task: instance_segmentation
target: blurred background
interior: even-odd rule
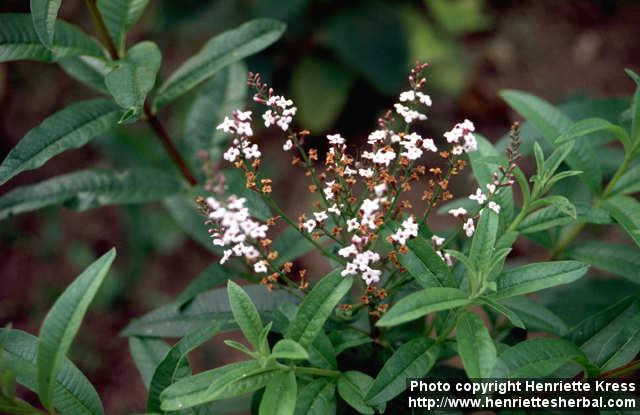
[[[434,102],[426,130],[433,135],[440,134],[465,117],[474,121],[478,130],[494,141],[504,135],[514,117],[496,93],[505,87],[525,90],[557,103],[592,97],[629,96],[634,85],[622,70],[626,67],[640,69],[640,1],[589,1],[431,0],[359,1],[321,0],[152,0],[140,23],[129,36],[129,44],[145,39],[156,41],[163,52],[162,78],[167,76],[210,37],[254,17],[274,17],[289,23],[283,40],[246,62],[250,70],[262,72],[264,79],[294,99],[299,109],[297,124],[315,134],[338,131],[355,142],[364,140],[380,111],[391,106],[398,93],[405,89],[407,70],[416,59],[430,62],[427,88]],[[110,415],[144,410],[144,387],[128,353],[127,340],[117,336],[129,320],[169,301],[215,258],[181,231],[162,205],[102,208],[80,213],[55,207],[0,222],[0,321],[35,334],[45,314],[61,291],[91,260],[114,245],[120,253],[111,274],[83,324],[71,354],[77,364],[95,384]],[[30,62],[0,64],[0,157],[4,157],[23,135],[48,115],[74,101],[95,95],[54,65]],[[0,189],[0,195],[18,186],[90,166],[123,166],[164,163],[165,157],[146,125],[141,124],[93,141],[89,146],[58,156],[39,169],[21,174]],[[261,144],[272,157],[276,194],[294,215],[307,186],[303,180],[288,181],[289,162],[280,155],[281,140],[266,139]],[[159,114],[179,145],[189,98],[185,98]],[[63,2],[60,16],[94,34],[89,13],[82,2]],[[0,12],[28,12],[28,1],[1,1]],[[197,357],[196,371],[221,360],[212,348]],[[534,250],[520,250],[519,255],[537,255]],[[316,259],[306,258],[307,266]]]

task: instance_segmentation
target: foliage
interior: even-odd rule
[[[330,134],[322,145],[314,142],[307,130],[295,130],[296,106],[264,83],[260,75],[249,73],[248,84],[254,90],[252,111],[240,110],[246,95],[244,58],[262,51],[281,37],[286,25],[274,19],[260,18],[213,37],[154,90],[162,61],[160,49],[150,40],[127,47],[126,34],[142,14],[147,1],[88,0],[102,44],[56,15],[61,1],[31,0],[32,14],[0,14],[0,61],[33,60],[55,63],[103,97],[72,104],[45,119],[21,140],[0,165],[1,184],[113,129],[130,129],[135,122],[148,122],[176,168],[174,172],[152,168],[143,162],[125,169],[85,169],[17,188],[0,196],[0,220],[55,204],[81,210],[112,204],[125,205],[161,201],[185,232],[220,258],[195,278],[174,301],[130,322],[123,332],[147,390],[147,413],[208,413],[217,403],[252,394],[259,414],[394,413],[402,406],[407,377],[421,377],[451,369],[452,352],[459,356],[466,378],[610,377],[640,366],[640,298],[609,295],[622,284],[639,284],[640,204],[636,196],[640,174],[640,77],[632,70],[627,73],[637,83],[630,107],[621,114],[601,114],[593,102],[569,113],[523,91],[502,91],[502,98],[527,121],[521,128],[516,123],[503,143],[495,145],[477,133],[471,120],[459,123],[437,140],[422,137],[416,129],[432,99],[424,93],[426,64],[416,63],[408,78],[409,86],[367,139],[369,147],[356,159],[341,134]],[[74,338],[116,255],[113,248],[86,268],[56,300],[42,324],[38,337],[9,327],[0,329],[0,410],[10,413],[103,414],[102,402],[92,384],[67,357]],[[253,137],[263,131],[252,123],[260,109],[265,126],[283,135],[280,145],[311,181],[308,189],[318,199],[312,210],[293,220],[278,206],[259,146]],[[305,58],[296,69],[293,90],[303,105],[314,107],[312,83],[320,90],[317,117],[301,108],[300,119],[320,130],[339,113],[354,77],[348,70],[315,58]],[[387,72],[403,68],[369,65],[374,55],[353,32],[366,34],[371,18],[352,23],[341,13],[328,19],[326,39],[342,61],[386,91],[397,87]],[[239,329],[245,341],[225,340],[224,345],[242,353],[244,360],[194,374],[187,355],[216,335]],[[479,17],[479,2],[464,0],[450,9],[441,1],[425,1],[445,30],[452,34],[485,28],[489,20]],[[177,149],[156,112],[191,91],[198,92],[186,116],[187,141]],[[470,196],[456,200],[449,182],[469,164],[479,188]],[[324,256],[331,271],[317,279],[293,262],[310,251]],[[523,264],[510,254],[526,238],[548,252],[546,260]],[[428,222],[438,213],[451,214],[460,224],[436,235]],[[37,394],[41,407],[16,397],[16,382]],[[606,148],[619,148],[613,173],[598,154]],[[399,9],[375,25],[390,31],[395,19],[412,20]],[[418,210],[405,198],[413,187],[424,191]],[[614,244],[594,236],[605,228],[620,236]],[[629,281],[592,279],[598,269]],[[599,291],[583,296],[579,284],[601,284]],[[279,220],[288,227],[272,240],[271,232]],[[522,330],[548,335],[515,340]],[[522,158],[528,155],[535,169],[527,176]],[[273,1],[260,1],[256,4],[278,13]],[[380,41],[393,48],[394,37],[382,33]],[[579,320],[568,314],[586,303]],[[318,147],[330,148],[320,163]],[[179,338],[171,347],[160,339]],[[376,15],[375,10],[362,10],[362,16]],[[591,306],[594,295],[603,307]],[[337,85],[335,95],[325,90]],[[233,169],[220,168],[228,161]]]

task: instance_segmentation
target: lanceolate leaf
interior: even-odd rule
[[[127,30],[135,24],[142,14],[149,0],[97,0],[97,6],[103,18],[109,34],[120,54],[124,52],[126,34]]]
[[[263,327],[261,319],[255,306],[246,292],[238,285],[230,279],[227,284],[227,288],[230,306],[235,320],[247,340],[255,347],[259,347],[259,340]]]
[[[361,372],[355,371],[348,371],[341,374],[341,375],[338,379],[337,388],[340,395],[350,406],[362,414],[374,414],[374,409],[366,403],[364,397],[373,380],[371,377]]]
[[[38,168],[51,158],[65,151],[83,146],[90,140],[108,131],[117,125],[120,113],[119,109],[112,101],[103,99],[96,99],[75,103],[45,119],[42,123],[25,135],[16,147],[12,149],[0,166],[0,185],[5,183],[14,176],[23,171]]]
[[[154,103],[155,107],[162,107],[188,91],[203,81],[214,75],[217,71],[230,64],[262,50],[280,38],[285,29],[285,24],[271,19],[257,19],[241,25],[237,28],[223,33],[209,40],[199,52],[190,58],[176,70],[158,90],[158,95]]]
[[[265,389],[259,409],[259,415],[270,415],[274,414],[283,415],[293,415],[295,408],[297,396],[297,385],[295,373],[292,371],[285,371],[277,374],[270,380]]]
[[[289,339],[282,339],[274,345],[273,350],[271,356],[274,358],[284,359],[299,360],[303,360],[308,358],[309,356],[307,352],[301,345],[294,341]]]
[[[584,365],[587,364],[587,359],[582,351],[573,344],[563,339],[541,338],[531,340],[527,340],[505,350],[499,356],[498,363],[493,373],[493,377],[498,378],[530,378],[547,377],[569,361],[574,360]]]
[[[77,57],[71,57],[60,60],[58,64],[68,75],[92,89],[103,94],[108,94],[104,79],[111,70],[110,64],[103,59],[89,56],[79,56]]]
[[[318,378],[305,386],[301,389],[296,402],[295,415],[323,415],[335,413],[337,404],[335,396],[335,383],[324,378]]]
[[[220,325],[214,322],[210,325],[189,334],[176,343],[155,369],[149,388],[149,392],[147,402],[147,412],[151,413],[160,412],[160,395],[163,390],[173,383],[180,377],[184,376],[180,369],[185,367],[183,363],[187,361],[187,354],[208,340],[214,335],[219,332]]]
[[[129,337],[129,347],[130,353],[142,378],[144,385],[148,390],[156,368],[167,354],[171,348],[166,342],[160,339],[140,337]]]
[[[68,358],[64,357],[53,383],[53,395],[52,399],[53,405],[59,413],[69,414],[100,415],[104,414],[102,404],[96,390],[82,373]],[[0,333],[0,352],[3,368],[15,371],[17,382],[34,392],[38,390],[37,358],[38,338],[20,330],[1,328]]]
[[[105,84],[118,105],[135,115],[140,114],[144,102],[148,93],[153,87],[155,83],[157,73],[160,67],[161,59],[161,53],[158,47],[155,43],[148,41],[144,41],[133,46],[128,52],[125,58],[116,62],[116,66],[105,78]]]
[[[501,301],[502,305],[507,307],[517,314],[522,320],[526,324],[526,328],[531,331],[542,331],[559,335],[564,335],[568,330],[564,321],[550,310],[525,296],[516,296]]]
[[[522,221],[518,227],[518,231],[526,234],[538,232],[554,227],[567,225],[575,221],[575,217],[572,218],[567,212],[553,205],[537,210],[530,214]]]
[[[640,163],[639,163],[629,169],[618,181],[615,185],[611,193],[614,194],[628,194],[640,192]]]
[[[640,246],[640,203],[634,198],[627,196],[618,195],[607,199],[603,202],[602,207],[608,211],[611,215],[625,230],[632,239]]]
[[[54,40],[54,33],[58,10],[59,10],[62,0],[30,0],[30,7],[34,28],[40,40],[47,48],[51,48]]]
[[[371,405],[380,405],[392,399],[406,389],[406,378],[413,378],[422,377],[426,375],[434,364],[439,354],[439,348],[431,338],[425,337],[419,337],[409,341],[398,348],[395,352],[386,362],[376,377],[368,391],[365,398],[366,402]]]
[[[84,270],[70,286],[61,295],[47,314],[40,330],[37,361],[38,369],[38,394],[44,407],[51,409],[55,390],[55,380],[59,373],[65,357],[78,330],[85,313],[108,271],[115,257],[115,249],[112,249]]]
[[[167,337],[181,337],[206,325],[213,321],[219,322],[222,330],[229,330],[237,328],[232,315],[226,288],[221,288],[200,294],[180,311],[172,303],[154,310],[140,318],[132,320],[122,333],[126,336]],[[254,285],[243,287],[265,320],[269,320],[272,312],[285,302],[296,302],[295,297],[283,290],[270,292],[263,286]]]
[[[286,337],[296,341],[304,347],[311,345],[322,328],[325,322],[339,302],[349,290],[353,282],[353,278],[349,276],[343,278],[340,274],[341,270],[336,270],[321,279],[306,297],[300,306],[295,317],[291,322],[287,332]]]
[[[400,254],[398,258],[401,264],[415,279],[419,284],[426,288],[440,286],[453,286],[454,284],[450,269],[437,254],[429,242],[419,235],[418,237],[408,241],[407,246],[410,250],[405,254]]]
[[[144,203],[159,200],[185,190],[185,184],[177,177],[158,170],[140,168],[122,171],[97,170],[85,170],[55,177],[36,184],[20,187],[0,196],[0,219],[49,206],[59,204],[64,204],[68,207],[80,211],[105,205],[118,204]]]
[[[68,23],[61,21],[56,22],[56,33],[54,41],[50,48],[45,47],[36,34],[30,14],[2,13],[0,17],[0,62],[20,60],[31,60],[53,62],[64,57],[86,55],[104,58],[103,52],[99,44],[76,27]]]
[[[613,243],[596,241],[589,241],[571,247],[568,251],[568,255],[574,259],[582,261],[602,270],[624,277],[633,282],[640,284],[640,250],[633,246]]]
[[[235,379],[259,369],[261,365],[259,361],[251,360],[234,363],[203,372],[195,375],[184,378],[173,384],[164,390],[161,394],[160,398],[162,403],[161,407],[163,411],[175,411],[189,408],[212,400],[212,393],[208,392],[211,387],[215,389],[220,388]]]
[[[628,297],[594,315],[588,317],[572,329],[566,337],[571,341],[579,346],[592,361],[603,370],[609,370],[622,365],[632,360],[640,350],[640,300],[634,297]]]
[[[445,287],[437,287],[421,290],[409,295],[401,299],[394,305],[389,310],[376,324],[383,327],[393,326],[419,318],[433,312],[446,310],[463,306],[471,303],[466,293],[458,289]]]
[[[476,231],[474,234],[469,254],[470,259],[475,266],[480,272],[485,273],[489,271],[491,261],[496,240],[498,225],[498,215],[488,208],[482,211],[481,216],[478,222]]]
[[[586,273],[588,266],[578,261],[555,261],[529,264],[524,266],[508,270],[499,276],[497,280],[497,292],[491,296],[497,298],[505,298],[537,291],[558,285],[570,283],[581,277]]]
[[[458,348],[458,352],[463,362],[467,376],[471,379],[478,379],[490,377],[496,361],[497,354],[495,346],[491,337],[482,319],[476,314],[469,312],[465,312],[459,317],[456,327],[456,336]]]

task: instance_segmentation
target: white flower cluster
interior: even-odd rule
[[[477,141],[472,132],[476,129],[473,123],[466,118],[462,123],[458,123],[448,132],[444,133],[444,137],[446,138],[447,142],[455,144],[452,149],[452,153],[455,155],[459,155],[463,153],[466,153],[477,150]]]
[[[401,226],[391,235],[391,239],[395,242],[401,245],[405,245],[408,240],[418,235],[418,225],[414,219],[412,215],[402,222]]]
[[[293,105],[293,101],[282,96],[275,95],[268,98],[266,102],[267,107],[268,106],[272,108],[268,110],[262,115],[265,127],[269,127],[273,125],[276,125],[284,131],[287,131],[298,109]]]
[[[261,158],[261,153],[257,144],[251,142],[247,138],[253,136],[253,132],[251,126],[251,111],[243,111],[237,110],[233,112],[233,118],[225,117],[224,121],[216,127],[217,129],[233,135],[234,137],[232,144],[224,153],[223,158],[230,162],[234,162],[241,156],[247,160]]]
[[[351,244],[340,249],[337,253],[342,257],[350,259],[341,273],[342,276],[355,275],[359,274],[368,286],[369,285],[379,282],[382,271],[371,267],[371,264],[380,261],[380,255],[374,251],[368,250],[362,250],[362,248],[367,242],[367,238],[354,235],[351,240]]]
[[[220,264],[227,262],[232,256],[243,257],[250,261],[256,260],[260,254],[258,250],[248,242],[266,238],[268,226],[251,218],[248,208],[245,205],[246,199],[231,195],[224,204],[211,197],[205,199],[210,210],[208,217],[217,225],[211,232],[214,245],[229,248],[224,250]],[[266,261],[262,260],[254,263],[254,270],[258,273],[267,273]]]
[[[433,140],[431,139],[424,139],[418,134],[414,132],[414,133],[402,135],[399,140],[400,145],[406,150],[400,154],[410,160],[416,160],[423,155],[423,149],[428,151],[437,152],[438,150]]]
[[[481,188],[477,188],[475,194],[468,195],[470,200],[475,200],[479,205],[484,205],[488,198],[488,196],[482,192]],[[497,214],[499,214],[501,209],[500,205],[490,200],[486,205],[489,209],[493,210]],[[488,191],[489,198],[494,194],[496,189],[496,185],[491,183],[486,185]]]
[[[493,201],[486,203],[489,198],[493,196],[496,190],[496,185],[491,183],[486,185],[487,189],[487,194],[483,193],[481,188],[477,188],[475,193],[468,196],[469,199],[475,201],[480,205],[484,207],[485,206],[499,215],[501,208],[501,206]],[[463,227],[462,227],[467,237],[473,236],[475,229],[475,224],[473,218],[467,218],[464,222]],[[451,209],[448,213],[457,218],[464,219],[468,212],[462,207]]]
[[[395,103],[394,107],[397,113],[404,118],[405,122],[409,124],[417,120],[426,120],[427,116],[414,109],[413,109],[406,105],[402,104],[402,102],[407,102],[415,103],[416,99],[422,104],[426,106],[431,106],[432,102],[430,96],[425,94],[420,91],[409,90],[401,93],[399,97],[399,103]]]

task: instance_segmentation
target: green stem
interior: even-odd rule
[[[177,166],[184,177],[192,186],[197,184],[197,180],[173,143],[168,133],[149,105],[148,101],[144,102],[144,113],[147,121],[173,162]],[[91,14],[96,29],[103,44],[107,48],[111,60],[115,61],[120,59],[119,53],[107,29],[103,18],[97,6],[96,0],[85,0],[85,3]]]
[[[341,372],[337,371],[331,370],[312,367],[290,366],[291,369],[298,373],[305,374],[320,376],[329,377],[339,377]]]

